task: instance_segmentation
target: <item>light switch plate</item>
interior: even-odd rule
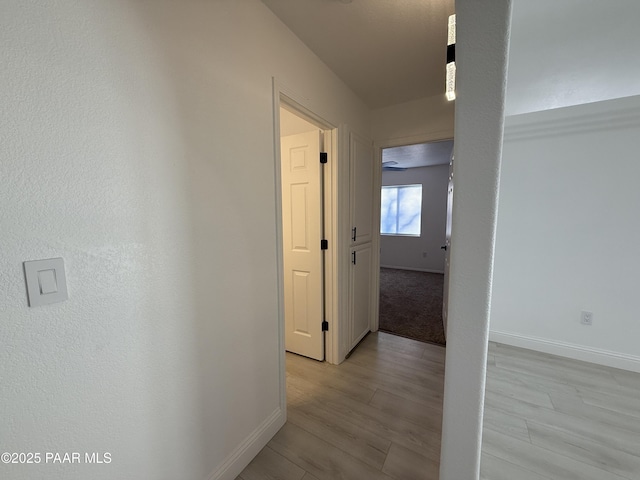
[[[24,267],[29,303],[31,307],[44,305],[61,302],[68,299],[64,262],[63,258],[54,258],[45,260],[27,261],[23,263]]]

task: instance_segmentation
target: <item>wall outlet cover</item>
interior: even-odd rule
[[[582,325],[589,325],[589,326],[593,324],[593,313],[588,311],[582,311],[581,314],[580,320]]]

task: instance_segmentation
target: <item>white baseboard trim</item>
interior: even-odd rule
[[[207,477],[207,480],[234,480],[277,432],[284,424],[286,420],[283,409],[278,408],[235,449],[222,463],[216,470]]]
[[[563,342],[498,331],[490,331],[489,337],[490,341],[564,357],[616,368],[640,373],[640,357]]]
[[[415,268],[402,266],[380,265],[381,268],[387,268],[403,270],[414,271],[424,272],[429,273],[433,273],[444,274],[444,271],[439,270]]]

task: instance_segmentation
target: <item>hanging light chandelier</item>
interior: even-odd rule
[[[449,16],[448,21],[448,33],[447,52],[446,75],[446,96],[449,101],[455,100],[456,96],[455,89],[455,79],[456,75],[455,54],[456,32],[456,15],[454,14]]]

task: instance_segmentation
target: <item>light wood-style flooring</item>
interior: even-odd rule
[[[369,480],[438,480],[445,348],[379,332],[368,336],[347,361],[337,367],[287,353],[288,422],[236,480]],[[481,471],[482,480],[640,480],[640,374],[628,372],[492,343],[489,350]]]
[[[487,480],[640,480],[640,374],[530,351],[490,342],[489,351],[482,452],[481,477]]]
[[[318,362],[287,353],[287,423],[242,473],[237,480],[262,480],[271,479],[294,480],[382,480],[433,479],[438,477],[441,429],[445,349],[440,346],[427,344],[380,332],[368,335],[347,360],[338,366]]]

